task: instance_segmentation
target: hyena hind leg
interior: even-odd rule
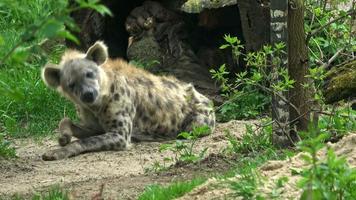
[[[60,146],[64,146],[70,143],[73,136],[79,139],[87,138],[88,137],[97,135],[105,133],[102,131],[95,130],[88,128],[84,127],[80,125],[75,124],[68,118],[63,118],[59,124],[59,130],[60,136],[59,134],[58,142]]]

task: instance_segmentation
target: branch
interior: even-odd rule
[[[356,13],[356,11],[352,9],[352,10],[349,11],[345,14],[347,15],[340,16],[332,20],[316,29],[309,33],[306,38],[306,43],[308,44],[311,37],[326,27],[332,24],[333,23],[338,21],[350,15],[352,15]]]
[[[324,65],[320,66],[324,69],[328,69],[333,61],[340,55],[345,48],[346,47],[344,47],[340,49],[325,63],[322,64]]]
[[[10,56],[11,55],[12,55],[14,51],[24,43],[26,42],[24,40],[20,40],[16,45],[12,47],[12,48],[0,61],[0,68]]]
[[[330,112],[323,111],[317,110],[310,110],[320,114],[330,116],[335,116],[335,114]],[[341,114],[338,115],[339,117],[348,118],[349,120],[350,116],[349,115]]]
[[[300,112],[298,108],[293,104],[289,101],[282,95],[277,92],[276,92],[271,89],[257,83],[252,83],[255,85],[261,88],[261,89],[266,91],[272,94],[277,96],[283,101],[289,105],[296,111],[299,116],[300,114]]]

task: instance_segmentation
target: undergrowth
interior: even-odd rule
[[[173,183],[168,186],[154,185],[147,186],[144,192],[137,198],[140,200],[169,200],[177,198],[184,195],[185,193],[189,192],[194,188],[199,185],[200,185],[205,182],[205,179],[200,178],[194,179],[193,179],[189,181],[179,182]]]
[[[86,8],[95,10],[101,14],[112,14],[105,6],[98,4],[98,1],[77,0],[69,6],[68,0],[53,1],[41,0],[32,1],[22,0],[17,1],[7,0],[0,1],[0,112],[0,132],[3,137],[0,138],[1,149],[6,148],[7,141],[3,138],[15,137],[44,136],[51,134],[53,130],[57,127],[58,122],[64,115],[75,119],[75,114],[74,107],[55,92],[47,89],[41,79],[41,67],[48,62],[58,62],[60,56],[63,52],[65,48],[63,44],[65,39],[78,43],[78,40],[71,32],[79,30],[73,20],[68,14],[73,10],[77,10]],[[2,150],[0,156],[3,156]]]
[[[10,146],[10,141],[9,141],[5,138],[3,134],[0,134],[0,153],[1,157],[6,158],[15,158],[16,156],[16,152],[14,148]]]
[[[70,198],[68,192],[62,189],[58,186],[54,186],[50,188],[48,192],[38,193],[34,194],[30,199],[33,200],[69,200]],[[28,199],[20,196],[15,196],[11,199],[14,200],[23,200]]]
[[[208,126],[197,126],[199,127],[194,127],[192,131],[187,132],[187,131],[182,132],[178,134],[177,139],[173,142],[161,144],[159,148],[159,152],[163,152],[167,151],[172,152],[174,156],[170,157],[164,157],[163,162],[155,161],[151,167],[145,169],[146,172],[159,172],[168,169],[169,165],[173,163],[187,164],[192,163],[196,163],[200,161],[204,158],[205,154],[209,147],[207,147],[197,153],[196,147],[196,143],[200,137],[206,136],[212,132]]]
[[[309,138],[299,142],[299,149],[307,153],[302,157],[304,161],[308,165],[300,174],[302,177],[297,186],[303,190],[300,200],[315,199],[356,199],[356,169],[350,167],[345,157],[337,157],[333,149],[328,147],[326,150],[326,158],[321,159],[318,153],[322,148],[325,148],[325,140],[330,137],[330,133],[321,131],[318,127],[310,126],[308,132],[302,134]]]

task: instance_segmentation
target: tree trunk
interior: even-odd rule
[[[273,131],[272,140],[275,145],[281,147],[291,146],[291,141],[289,135],[289,105],[282,99],[287,99],[287,92],[278,92],[278,95],[273,95],[272,100],[272,120],[276,123],[273,123]],[[270,36],[271,44],[283,42],[283,43],[287,43],[288,37],[287,26],[288,4],[288,0],[271,0],[270,7],[271,24],[270,32]],[[272,66],[271,73],[273,77],[273,82],[278,83],[281,78],[278,72],[279,68],[287,68],[286,64],[287,62],[287,57],[285,54],[281,54],[281,62]]]
[[[289,100],[298,110],[294,109],[290,106],[290,121],[294,123],[291,124],[291,130],[293,135],[296,136],[296,131],[307,130],[310,119],[310,112],[313,102],[311,99],[311,93],[309,88],[305,88],[302,86],[308,82],[308,78],[304,77],[308,74],[308,50],[306,45],[304,25],[304,4],[303,0],[294,0],[290,2],[288,17],[288,47],[288,69],[290,78],[296,81],[293,88],[289,89]]]

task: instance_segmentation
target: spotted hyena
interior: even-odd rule
[[[124,150],[130,146],[131,138],[157,139],[164,138],[175,138],[180,131],[190,130],[195,126],[208,125],[212,131],[215,125],[215,116],[212,103],[208,98],[196,91],[192,85],[181,82],[173,77],[165,76],[156,76],[133,66],[121,59],[108,59],[107,47],[101,42],[97,42],[89,48],[86,54],[73,50],[66,51],[59,65],[47,64],[42,71],[42,77],[47,86],[56,90],[75,104],[80,120],[80,124],[75,124],[66,117],[59,124],[59,144],[63,147],[46,152],[43,156],[43,160],[57,160],[87,152],[110,150]],[[72,135],[79,139],[71,142]]]

